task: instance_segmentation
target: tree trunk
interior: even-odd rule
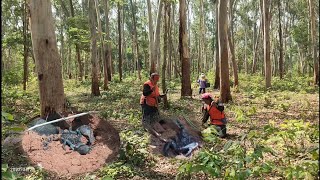
[[[83,64],[84,72],[84,78],[86,81],[88,73],[87,59],[86,54],[87,53],[83,52],[84,66]]]
[[[261,12],[260,13],[260,22],[261,22],[260,26],[261,30],[260,28],[261,36],[258,38],[262,38],[260,40],[261,44],[260,42],[260,47],[256,47],[258,48],[258,56],[257,60],[263,59],[264,53],[263,55],[264,51],[264,46],[263,42],[264,36],[264,23],[263,6],[263,0],[258,1],[260,2],[259,4],[259,8]],[[262,62],[261,65],[261,73],[264,77],[264,68],[263,63],[265,62]],[[258,68],[260,66],[256,67]],[[260,64],[256,64],[258,65]]]
[[[264,60],[265,78],[266,88],[267,88],[271,87],[271,68],[270,51],[270,39],[269,35],[270,25],[270,15],[269,17],[270,1],[268,0],[263,0],[263,11],[264,29]]]
[[[43,118],[52,113],[59,113],[64,111],[65,105],[65,100],[61,70],[61,63],[58,51],[56,39],[54,23],[52,13],[52,9],[50,0],[30,0],[29,9],[30,7],[30,19],[31,35],[34,55],[35,57],[37,74],[39,83],[40,103],[40,116]]]
[[[66,17],[69,17],[70,15],[68,10],[65,4],[64,0],[59,0],[64,13]]]
[[[76,49],[77,59],[79,70],[79,77],[78,77],[80,81],[83,79],[83,66],[81,60],[80,51],[79,44],[77,43],[75,43]],[[72,17],[76,16],[74,14],[74,9],[73,5],[72,0],[69,0],[70,4],[71,11],[71,15]]]
[[[162,86],[163,94],[167,93],[166,92],[167,87],[166,86],[166,74],[167,58],[167,54],[168,36],[168,25],[170,21],[169,22],[170,14],[170,5],[167,1],[165,4],[164,17],[164,34],[163,39],[164,37],[163,56],[162,73]],[[166,95],[163,99],[164,104],[164,108],[166,108],[166,110],[169,106]]]
[[[278,18],[279,22],[279,47],[280,45],[279,50],[279,73],[280,79],[283,79],[283,41],[282,34],[281,17],[281,0],[278,0],[278,11],[279,15],[278,13],[279,20]]]
[[[247,28],[245,28],[245,34],[244,32],[245,38],[244,53],[244,60],[245,70],[245,74],[248,74],[248,67],[247,52]]]
[[[201,64],[202,61],[201,60],[201,49],[200,40],[201,42],[200,38],[195,37],[195,45],[197,52],[198,57],[197,66],[197,71],[199,75],[202,71]]]
[[[258,29],[258,34],[259,35],[255,36],[255,41],[254,45],[255,43],[254,47],[253,58],[252,70],[252,74],[256,73],[257,64],[258,56],[259,38],[260,39],[261,30],[260,26],[261,28],[261,22]]]
[[[227,15],[227,8],[228,0],[220,0],[218,4],[218,20],[219,18],[218,24],[219,32],[218,30],[219,48],[220,68],[220,77],[221,75],[220,82],[220,87],[221,85],[220,92],[220,98],[223,103],[225,103],[231,100],[232,100],[231,94],[230,92],[229,75],[228,58],[227,33],[228,28],[227,27],[228,20]]]
[[[168,11],[169,11],[168,14],[168,41],[169,39],[168,44],[168,48],[169,52],[168,57],[168,68],[167,66],[168,78],[170,82],[171,80],[171,76],[172,70],[171,72],[172,64],[172,46],[173,48],[172,43],[172,26],[173,28],[172,22],[174,21],[171,21],[171,3],[169,3],[170,8],[169,6]]]
[[[65,47],[64,43],[65,45],[64,41],[64,37],[63,33],[64,31],[63,27],[64,25],[65,24],[61,23],[60,30],[61,28],[60,35],[61,48],[60,51],[61,60],[62,68],[62,76],[64,80],[66,70],[65,59],[65,54],[64,47]],[[62,14],[61,17],[62,19]]]
[[[122,56],[122,39],[121,35],[122,37],[121,26],[121,7],[119,1],[117,5],[118,7],[118,48],[119,62],[118,66],[119,74],[120,81],[122,81],[122,59],[123,61]]]
[[[181,65],[182,76],[181,80],[182,86],[181,92],[181,96],[192,96],[192,92],[190,78],[190,61],[188,47],[188,41],[186,25],[186,1],[184,0],[179,0],[179,21],[180,19],[179,28],[179,50]]]
[[[72,75],[71,64],[72,61],[70,60],[72,59],[71,56],[72,50],[71,52],[71,48],[72,47],[68,46],[68,61],[67,70],[68,78],[71,79],[72,79]]]
[[[229,5],[230,10],[230,14],[229,17],[231,17],[230,20],[230,27],[228,29],[228,41],[231,54],[232,65],[233,69],[234,83],[234,87],[237,87],[238,85],[238,70],[237,63],[235,59],[234,41],[233,40],[233,6],[234,0],[230,0]]]
[[[319,85],[319,58],[317,56],[317,43],[316,39],[317,37],[316,26],[315,17],[314,4],[313,0],[309,0],[309,8],[311,23],[311,39],[313,47],[313,51],[312,56],[313,54],[314,70],[314,85]]]
[[[112,79],[112,62],[111,64],[112,58],[110,34],[109,31],[110,31],[109,26],[110,26],[109,19],[109,8],[110,10],[109,4],[109,0],[103,0],[104,4],[105,23],[106,38],[105,55],[104,54],[105,58],[104,67],[106,70],[107,71],[103,73],[107,73],[107,79],[108,80],[104,80],[104,84],[108,84],[108,82],[106,81],[111,81]],[[106,88],[105,86],[104,89]]]
[[[127,68],[129,68],[127,54],[127,40],[125,35],[124,26],[125,19],[124,8],[125,7],[121,6],[121,34],[122,32],[121,39],[122,44],[121,42],[122,61],[122,72],[127,72],[125,71],[129,72],[129,76],[130,74],[130,69]]]
[[[95,0],[95,6],[97,19],[98,29],[98,37],[100,41],[101,46],[100,48],[101,52],[99,58],[99,60],[101,56],[102,62],[100,63],[104,66],[100,69],[103,70],[104,81],[103,88],[104,90],[108,90],[108,80],[107,67],[106,50],[104,40],[102,33],[102,27],[100,18],[101,14],[100,16],[99,4],[98,0]],[[100,74],[102,74],[101,72]]]
[[[100,45],[99,40],[99,34],[96,35],[97,41],[97,58],[98,64],[97,68],[98,74],[98,81],[100,85],[100,83],[102,70],[101,66],[102,62],[101,57],[101,47],[98,45]]]
[[[273,55],[273,59],[274,59],[272,67],[272,74],[273,76],[277,76],[278,70],[278,63],[277,58],[278,60],[276,50],[275,46],[276,48],[276,42],[277,41],[273,40],[270,42],[272,43],[271,48],[271,55]]]
[[[138,55],[139,54],[138,47],[138,41],[136,25],[136,19],[135,8],[136,2],[133,6],[133,4],[132,0],[130,0],[131,8],[132,12],[133,28],[133,44],[134,50],[133,48],[134,56],[134,61],[136,65],[138,72],[138,77],[140,81],[141,79],[141,72],[140,59]]]
[[[67,56],[69,57],[67,58],[65,58],[64,43],[64,38],[63,34],[65,23],[66,22],[68,17],[70,17],[70,14],[66,6],[64,1],[60,0],[59,1],[61,5],[61,8],[63,13],[60,14],[60,17],[64,22],[61,23],[61,35],[60,33],[61,48],[60,53],[61,51],[61,61],[66,63],[65,71],[63,67],[62,70],[62,74],[64,78],[65,74],[68,79],[69,77],[69,63],[69,59],[71,63],[71,56]],[[69,52],[70,47],[67,48],[67,52],[66,54],[70,53]],[[71,38],[67,36],[67,41]],[[62,65],[64,68],[63,62]],[[70,59],[68,58],[70,57]]]
[[[106,45],[104,46],[103,63],[104,84],[103,87],[104,90],[108,90],[108,84],[110,79],[111,81],[111,74],[110,70],[109,61],[111,62],[111,58],[110,45],[109,28],[109,0],[103,0],[104,9],[105,21],[105,31],[106,35],[105,39],[106,41]],[[109,76],[110,73],[110,78]]]
[[[153,49],[155,57],[155,60],[157,64],[157,71],[159,72],[161,64],[160,63],[160,34],[161,20],[162,14],[161,16],[163,4],[163,0],[160,0],[159,5],[158,13],[157,15],[156,30],[154,36],[154,49]]]
[[[23,90],[26,90],[27,83],[28,77],[28,50],[27,45],[28,47],[27,40],[27,31],[28,27],[27,12],[27,4],[26,0],[24,0],[23,9],[23,36],[24,42],[23,46],[24,52],[24,56],[23,65],[24,69],[23,74]]]
[[[149,29],[149,54],[150,70],[150,74],[155,72],[156,70],[156,62],[154,52],[154,38],[153,21],[151,9],[151,5],[150,0],[147,0],[148,10],[148,17],[149,23],[148,21]]]
[[[124,23],[122,22],[125,22],[123,18],[121,23],[122,28],[121,32],[122,30],[122,52],[123,62],[122,60],[123,64],[123,70],[121,71],[125,72],[128,72],[129,76],[131,75],[131,71],[127,55],[127,39],[125,38],[124,29]],[[124,17],[124,13],[122,11],[122,17]]]
[[[92,82],[91,91],[92,95],[97,96],[101,95],[100,94],[99,86],[98,67],[99,65],[97,55],[97,42],[96,27],[96,23],[97,25],[96,19],[95,2],[91,0],[89,2],[89,20],[91,36],[91,54],[92,72]]]
[[[210,20],[212,21],[212,31],[211,44],[212,42],[211,49],[212,53],[211,60],[208,62],[210,62],[210,66],[209,71],[211,70],[215,70],[213,68],[217,67],[216,66],[214,58],[216,55],[217,54],[216,49],[217,36],[215,35],[218,35],[214,32],[216,32],[216,23],[215,19]],[[217,6],[212,5],[211,8],[213,16],[215,14],[214,9]]]
[[[237,63],[235,59],[235,55],[234,44],[232,40],[231,31],[230,33],[231,29],[229,29],[228,34],[228,41],[231,54],[232,65],[233,69],[234,83],[234,87],[238,86],[239,82],[238,84],[238,68]]]
[[[148,65],[150,61],[148,61],[149,52],[149,48],[148,51],[144,51],[146,50],[143,48],[144,56],[144,68],[147,69],[148,67]],[[147,32],[145,28],[143,28],[144,40],[146,43],[148,38],[147,36]],[[146,12],[144,9],[143,13],[144,11],[144,17],[146,16]],[[150,42],[149,45],[150,47]]]
[[[220,41],[216,40],[216,63],[215,74],[215,78],[214,89],[219,89],[220,87],[220,65],[219,58],[220,60],[219,55],[219,42]],[[220,0],[217,0],[216,3],[216,29],[215,33],[216,39],[218,39],[218,35],[219,29],[218,24],[219,20],[218,15],[218,1]]]
[[[173,54],[173,62],[174,60],[173,67],[173,72],[174,78],[178,78],[178,72],[179,74],[177,67],[178,66],[176,49],[177,48],[174,48],[178,46],[176,42],[176,39],[175,38],[172,40]],[[175,5],[176,4],[172,3],[172,24],[176,23],[175,22],[174,19],[175,21]],[[172,26],[173,36],[174,37],[177,37],[174,35],[178,34],[176,32],[176,26]]]
[[[187,15],[188,20],[187,18],[188,25],[188,29],[187,27],[188,31],[188,35],[189,33],[188,39],[189,49],[189,53],[192,54],[191,49],[191,26],[190,13],[191,15],[190,10],[190,1],[192,0],[187,0],[187,10],[188,16]]]
[[[200,34],[199,41],[199,54],[198,67],[200,67],[199,73],[202,72],[204,73],[205,72],[204,65],[205,64],[204,61],[204,57],[203,59],[204,55],[203,56],[204,52],[204,26],[203,28],[204,24],[203,22],[204,17],[203,19],[204,14],[203,9],[203,0],[200,0],[200,12],[199,16],[200,20],[199,29]]]

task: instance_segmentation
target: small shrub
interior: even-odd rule
[[[142,166],[147,165],[145,166],[152,165],[147,163],[152,163],[152,161],[147,161],[149,154],[147,150],[147,146],[148,138],[140,131],[139,130],[135,131],[127,130],[129,131],[122,131],[120,134],[121,143],[120,156],[119,158],[130,164],[132,164],[136,166]]]

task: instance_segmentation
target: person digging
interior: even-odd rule
[[[210,93],[205,93],[201,95],[201,99],[204,101],[205,105],[203,108],[203,112],[204,112],[202,120],[202,125],[204,125],[207,121],[210,116],[211,123],[210,121],[210,125],[214,125],[220,138],[225,138],[227,135],[227,130],[226,126],[227,122],[224,111],[224,107],[222,103],[220,103],[218,98],[216,98],[214,99]]]
[[[143,92],[140,99],[140,104],[142,108],[142,113],[143,115],[142,120],[142,124],[144,128],[152,134],[159,138],[163,141],[166,141],[166,139],[161,138],[160,132],[161,133],[165,131],[159,122],[161,121],[160,113],[159,112],[158,105],[160,101],[160,98],[164,97],[166,95],[160,95],[159,90],[157,83],[159,81],[160,75],[156,73],[152,73],[150,76],[149,80],[144,83],[143,86]]]

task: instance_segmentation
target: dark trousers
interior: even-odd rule
[[[214,125],[216,129],[218,134],[217,135],[221,138],[222,138],[226,137],[227,133],[227,130],[226,125]],[[211,125],[213,125],[212,123]]]
[[[148,104],[143,104],[141,105],[142,109],[143,118],[147,117],[148,116],[160,115],[159,114],[159,112],[157,107],[146,105]]]
[[[142,125],[147,131],[151,131],[151,133],[157,134],[153,128],[154,123],[158,122],[159,118],[159,112],[157,107],[150,106],[145,104],[143,104],[142,106],[141,104],[143,116],[141,120]]]
[[[199,88],[199,94],[200,94],[202,93],[200,92],[205,93],[205,88]]]

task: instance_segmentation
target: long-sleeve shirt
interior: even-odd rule
[[[146,96],[150,95],[153,91],[149,85],[148,84],[144,84],[143,89],[143,95]]]
[[[208,110],[205,110],[203,114],[202,121],[202,123],[206,123],[209,118],[210,117],[209,112]]]
[[[143,87],[143,95],[146,96],[150,95],[153,91],[148,84],[145,84]],[[158,96],[160,97],[160,98],[166,95],[164,94]]]
[[[144,84],[143,89],[143,96],[149,96],[153,91],[149,85],[148,84]],[[156,97],[156,99],[159,103],[160,102],[162,97],[166,95],[158,95],[160,96]]]
[[[207,80],[205,79],[198,79],[197,81],[199,84],[201,89],[202,88],[206,88],[206,84]]]

